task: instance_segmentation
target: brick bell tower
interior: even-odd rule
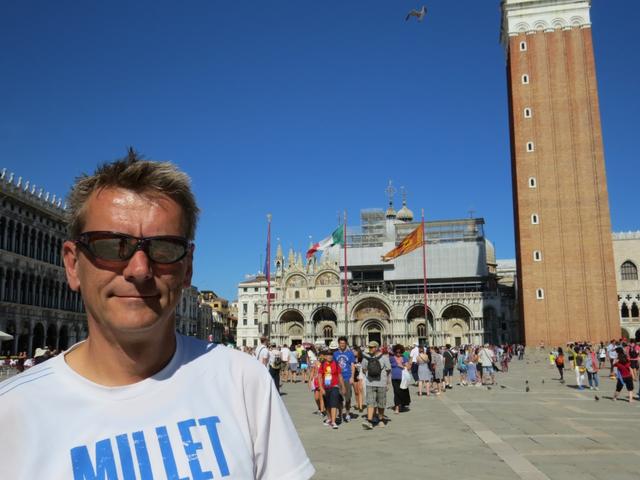
[[[611,227],[590,18],[590,0],[502,0],[501,40],[506,51],[511,141],[512,173],[520,316],[524,324],[525,341],[529,345],[562,345],[570,341],[602,341],[620,336]]]

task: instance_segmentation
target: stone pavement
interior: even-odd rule
[[[285,384],[283,397],[306,449],[317,471],[316,479],[353,480],[374,478],[422,473],[428,477],[451,478],[544,480],[549,479],[605,479],[609,480],[640,479],[640,402],[628,404],[626,400],[611,401],[616,382],[602,375],[600,392],[576,389],[574,372],[565,371],[566,385],[559,384],[557,370],[546,362],[542,354],[530,354],[524,361],[513,360],[508,374],[497,373],[498,387],[457,387],[438,397],[418,397],[413,386],[411,411],[396,416],[389,410],[390,421],[385,429],[363,430],[360,417],[334,431],[322,425],[319,417],[312,414],[315,408],[312,396],[305,384]],[[530,392],[525,392],[525,380],[529,380]]]

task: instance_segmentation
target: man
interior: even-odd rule
[[[257,349],[255,354],[257,359],[260,363],[266,367],[268,367],[269,361],[269,353],[268,338],[265,336],[261,336],[260,341],[260,345]]]
[[[274,382],[274,383],[279,394],[281,391],[281,372],[283,361],[282,363],[281,353],[276,344],[270,344],[268,364],[269,372]]]
[[[284,383],[288,383],[289,379],[288,374],[288,367],[290,350],[286,344],[283,344],[280,349],[282,362],[282,367],[280,371],[281,381]]]
[[[319,368],[319,373],[318,386],[323,397],[327,414],[327,418],[324,422],[325,426],[330,426],[333,430],[338,429],[337,421],[337,412],[340,402],[340,396],[345,394],[345,385],[339,365],[333,360],[333,356],[330,350],[326,349],[322,351],[323,360]]]
[[[374,427],[373,422],[374,414],[376,411],[379,420],[378,427],[385,427],[384,418],[384,412],[386,405],[386,400],[388,380],[388,376],[391,370],[389,358],[378,351],[379,346],[378,342],[372,341],[368,345],[368,354],[364,354],[362,364],[362,370],[366,378],[366,392],[367,418],[363,424],[364,429],[370,430]]]
[[[355,376],[355,356],[348,346],[347,338],[344,335],[338,338],[338,344],[334,345],[332,341],[332,346],[336,346],[338,347],[333,353],[333,360],[337,362],[341,370],[342,377],[345,384],[343,396],[343,401],[344,409],[342,413],[344,422],[348,423],[351,419],[350,411],[351,407],[352,390]]]
[[[419,348],[420,347],[418,342],[415,342],[409,354],[411,362],[411,370],[412,376],[414,380],[414,384],[417,384],[418,380],[419,380],[418,375],[418,365],[417,360],[420,353]]]
[[[453,373],[455,362],[455,357],[451,349],[451,345],[446,343],[444,351],[442,354],[444,361],[444,389],[453,389],[452,381]]]
[[[11,439],[0,451],[0,479],[85,479],[236,478],[241,479],[310,478],[314,472],[285,408],[266,370],[250,357],[230,349],[176,333],[175,313],[183,288],[190,286],[192,273],[193,241],[198,211],[187,176],[171,164],[143,161],[131,150],[125,159],[101,166],[93,175],[79,178],[70,192],[68,213],[70,239],[63,244],[63,257],[69,288],[81,292],[87,315],[89,338],[56,357],[0,384],[0,422],[4,436]],[[42,392],[46,392],[46,402],[42,402]]]
[[[478,361],[482,367],[482,385],[495,385],[495,373],[493,363],[495,360],[493,351],[489,348],[489,344],[485,344],[478,354]],[[491,383],[486,382],[490,378]]]

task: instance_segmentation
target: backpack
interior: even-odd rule
[[[282,365],[282,360],[280,356],[278,354],[274,359],[273,361],[272,368],[276,370],[277,370],[281,369]]]
[[[299,362],[302,363],[307,363],[307,354],[306,350],[303,350],[300,355]]]
[[[382,366],[380,361],[381,355],[375,357],[368,357],[367,373],[368,377],[373,380],[380,380],[382,372]]]
[[[564,366],[564,356],[565,355],[561,354],[556,357],[555,362],[557,366]]]

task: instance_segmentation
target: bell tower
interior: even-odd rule
[[[511,142],[512,180],[520,310],[527,345],[563,345],[569,341],[602,341],[620,336],[611,228],[590,16],[590,0],[502,0],[501,40],[506,52]]]

